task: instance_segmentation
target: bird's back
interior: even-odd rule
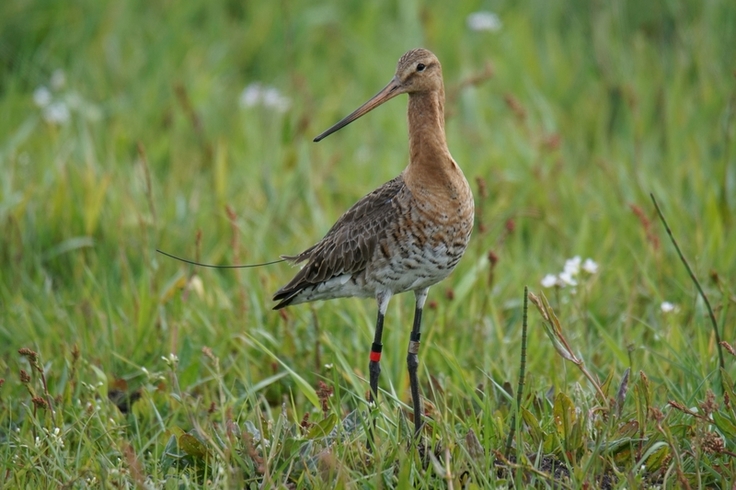
[[[402,174],[362,198],[340,218],[321,241],[298,255],[285,258],[295,263],[307,262],[288,284],[275,293],[274,300],[280,301],[275,308],[317,300],[354,296],[363,297],[375,297],[378,292],[383,290],[395,293],[426,288],[444,279],[454,268],[465,251],[472,226],[472,196],[469,209],[460,201],[453,207],[442,200],[423,199],[412,192]]]

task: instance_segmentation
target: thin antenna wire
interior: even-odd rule
[[[166,252],[156,248],[156,252],[157,252],[170,258],[193,265],[202,267],[222,269],[228,269],[251,268],[266,266],[286,261],[285,259],[281,259],[263,263],[256,264],[234,265],[220,265],[206,264],[197,262],[182,258]]]

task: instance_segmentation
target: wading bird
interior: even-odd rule
[[[444,89],[440,61],[427,49],[414,49],[403,55],[398,62],[396,72],[389,84],[362,106],[315,138],[316,143],[399,94],[408,94],[409,164],[400,175],[362,198],[339,218],[323,239],[298,255],[282,257],[294,264],[307,262],[290,282],[275,293],[276,309],[307,302],[344,297],[374,297],[378,304],[378,314],[369,363],[370,383],[369,403],[377,401],[384,317],[391,296],[412,290],[417,300],[407,359],[414,413],[415,435],[419,435],[422,425],[417,371],[422,312],[430,287],[447,277],[455,267],[467,248],[474,217],[474,201],[467,180],[448,150],[444,127]]]

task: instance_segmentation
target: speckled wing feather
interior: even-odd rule
[[[375,250],[380,238],[384,236],[390,226],[398,221],[396,214],[400,211],[395,200],[400,194],[409,192],[405,185],[402,176],[398,176],[364,197],[341,216],[321,241],[296,256],[282,256],[292,263],[308,262],[287,285],[277,291],[272,298],[276,301],[281,300],[273,309],[279,309],[289,305],[297,294],[305,288],[315,285],[342,274],[356,274],[365,269]]]

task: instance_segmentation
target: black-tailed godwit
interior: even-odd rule
[[[401,56],[394,76],[385,88],[352,113],[315,138],[317,142],[397,95],[407,93],[410,158],[408,165],[401,174],[364,197],[340,217],[322,240],[298,255],[283,257],[294,263],[307,262],[290,282],[275,293],[276,309],[301,303],[343,297],[374,297],[378,304],[378,314],[369,363],[370,383],[369,402],[377,400],[384,317],[392,295],[408,291],[415,292],[416,306],[407,359],[414,413],[415,435],[421,430],[421,408],[417,378],[422,312],[430,287],[447,277],[455,267],[467,248],[474,220],[474,201],[467,180],[448,150],[444,126],[444,89],[440,61],[427,49],[414,49]]]

